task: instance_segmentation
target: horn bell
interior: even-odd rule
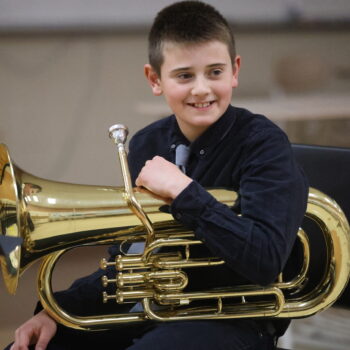
[[[140,221],[125,202],[124,188],[103,186],[85,185],[66,183],[47,180],[30,174],[17,167],[12,161],[6,145],[0,143],[0,200],[1,238],[7,241],[12,237],[23,240],[23,244],[3,251],[0,257],[1,267],[6,287],[10,294],[15,294],[17,288],[19,277],[33,262],[42,257],[57,251],[89,244],[98,245],[115,243],[116,241],[145,239],[147,233]],[[136,194],[142,203],[144,209],[152,218],[152,222],[171,220],[170,214],[159,212],[158,208],[164,203],[143,193]]]

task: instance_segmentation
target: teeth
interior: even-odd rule
[[[194,106],[197,108],[205,108],[209,106],[210,104],[210,102],[205,102],[207,103],[194,103]]]

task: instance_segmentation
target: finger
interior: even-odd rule
[[[20,328],[15,331],[15,341],[11,349],[14,350],[27,350],[30,342],[30,340],[32,337],[32,332],[29,331],[21,328]]]
[[[35,348],[35,350],[44,350],[46,349],[49,342],[52,338],[53,335],[48,331],[45,329],[43,329],[37,342]]]
[[[147,177],[147,173],[142,169],[137,178],[135,181],[135,185],[139,187],[145,187],[146,189]]]

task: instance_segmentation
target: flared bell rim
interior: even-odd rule
[[[21,238],[19,201],[19,197],[15,174],[14,167],[6,145],[4,144],[0,144],[0,221],[1,219],[0,231],[1,237],[6,238]],[[0,264],[6,288],[10,294],[15,294],[18,284],[20,271],[21,251],[21,247],[13,243],[11,247],[3,251],[0,260]]]

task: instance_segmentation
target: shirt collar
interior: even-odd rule
[[[204,157],[211,152],[211,150],[215,149],[217,144],[221,142],[232,128],[236,119],[236,115],[235,110],[233,106],[229,105],[225,113],[198,138],[191,145],[191,153],[195,153],[201,157]],[[170,141],[171,139],[170,149],[175,150],[176,146],[181,143],[187,145],[191,144],[190,143],[182,133],[180,129],[176,120],[175,116],[173,114],[172,119],[172,123],[171,127],[172,131]]]

